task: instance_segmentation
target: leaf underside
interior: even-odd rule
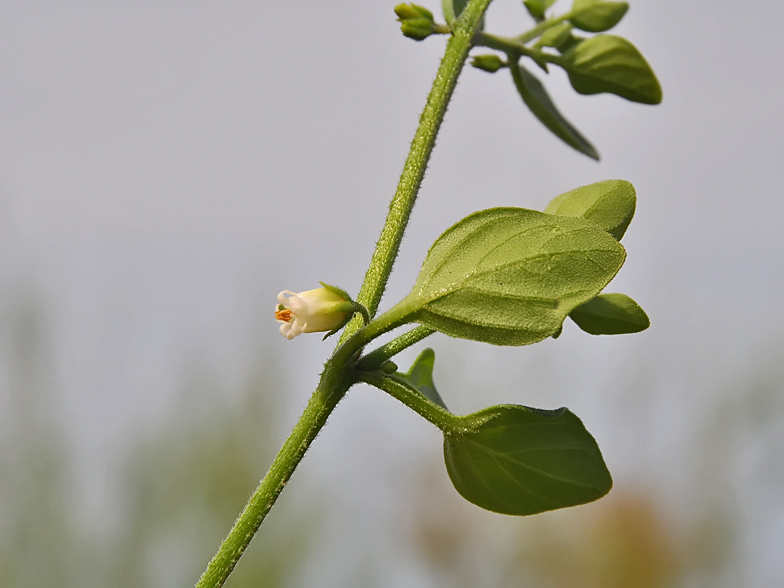
[[[489,408],[469,416],[478,423],[466,433],[445,435],[444,447],[445,460],[449,476],[458,492],[469,501],[487,510],[510,515],[528,515],[590,502],[603,496],[611,489],[612,480],[595,441],[577,417],[565,408],[554,411],[543,411],[515,405],[504,405]]]
[[[632,299],[624,294],[616,293],[600,294],[600,295],[573,310],[570,314],[570,318],[585,332],[595,335],[609,335],[635,333],[645,330],[650,326],[649,318],[642,308]]]
[[[568,145],[580,152],[596,160],[600,159],[599,153],[591,143],[561,114],[550,97],[541,81],[520,64],[511,67],[512,75],[517,90],[524,102],[535,116],[553,133]]]
[[[632,184],[623,180],[606,180],[577,188],[562,194],[553,199],[544,210],[549,214],[571,216],[578,216],[594,222],[620,241],[629,225],[634,215],[636,207],[636,193]]]
[[[578,218],[553,216],[536,211],[513,208],[498,208],[478,212],[462,220],[440,236],[429,252],[413,290],[403,302],[413,309],[412,319],[452,336],[504,345],[524,345],[541,341],[556,332],[570,311],[597,295],[619,270],[625,258],[625,251],[619,243],[594,223]]]

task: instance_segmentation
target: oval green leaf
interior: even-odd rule
[[[597,35],[574,45],[564,53],[559,63],[567,72],[571,84],[577,92],[583,94],[612,93],[631,101],[649,104],[659,104],[662,99],[662,90],[654,73],[639,51],[628,40],[612,35]]]
[[[516,405],[503,405],[489,408],[466,417],[468,429],[465,433],[445,433],[444,452],[447,471],[457,491],[469,501],[487,510],[510,515],[528,515],[591,502],[607,494],[612,486],[612,479],[594,439],[586,430],[579,418],[565,408],[554,411],[544,411]]]
[[[599,0],[575,0],[569,18],[570,21],[575,27],[588,32],[602,32],[613,28],[623,17],[626,13],[629,7],[628,3],[622,2]]]
[[[523,0],[523,3],[529,13],[535,20],[539,21],[543,20],[546,11],[556,0]]]
[[[553,199],[544,210],[549,214],[582,217],[595,223],[619,240],[622,238],[632,219],[636,208],[636,192],[632,184],[623,180],[606,180],[578,188],[562,194]]]
[[[597,295],[615,275],[625,261],[625,250],[616,240],[594,223],[581,218],[551,215],[535,211],[515,208],[497,208],[478,212],[463,219],[439,237],[430,250],[412,291],[398,306],[402,322],[419,322],[451,336],[504,345],[525,345],[540,341],[555,333],[572,310]]]
[[[582,153],[594,159],[599,160],[599,154],[587,139],[561,115],[541,82],[523,67],[511,65],[510,69],[516,87],[524,102],[535,116],[552,132],[567,144]]]
[[[624,294],[616,293],[602,294],[575,309],[570,313],[570,317],[583,331],[595,335],[609,335],[635,333],[647,329],[650,325],[649,318],[642,308],[632,299]]]

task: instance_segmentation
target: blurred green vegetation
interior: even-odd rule
[[[280,425],[286,386],[270,359],[249,370],[239,390],[226,390],[226,384],[201,375],[197,366],[182,378],[181,392],[163,424],[149,429],[116,462],[119,495],[113,498],[112,520],[97,526],[80,519],[78,474],[56,393],[55,376],[41,309],[31,300],[3,318],[0,357],[5,375],[0,434],[0,584],[3,588],[74,587],[167,587],[192,585],[271,462],[285,432]],[[762,362],[718,394],[694,431],[697,442],[685,448],[685,462],[698,487],[700,508],[678,513],[659,488],[622,481],[608,497],[588,506],[519,519],[493,515],[465,503],[450,486],[442,465],[425,457],[408,465],[412,472],[398,499],[405,505],[388,528],[378,529],[378,536],[395,535],[396,549],[347,570],[338,562],[319,573],[347,578],[346,585],[363,587],[391,585],[384,575],[404,561],[418,569],[423,586],[503,588],[662,588],[672,586],[736,586],[741,581],[743,509],[739,509],[735,465],[750,452],[758,456],[756,474],[772,488],[780,485],[784,403],[779,362]],[[287,490],[226,586],[235,588],[309,585],[307,572],[324,552],[324,538],[351,532],[347,521],[328,522],[331,505],[319,500],[305,483]],[[373,545],[355,545],[359,552],[374,552]],[[360,519],[366,514],[352,507],[347,512]]]
[[[208,409],[191,407],[184,392],[180,397],[182,401],[163,427],[141,440],[119,465],[121,494],[116,501],[116,520],[99,530],[89,529],[74,516],[74,493],[79,491],[67,436],[58,416],[51,381],[52,366],[46,352],[46,343],[39,310],[33,304],[12,316],[7,327],[8,410],[4,416],[0,474],[0,587],[15,588],[111,586],[115,587],[192,586],[272,460],[281,440],[274,437],[280,428],[273,425],[280,412],[274,391],[281,389],[273,370],[263,365],[248,376],[241,392],[227,395],[220,387],[198,397],[232,398]],[[227,586],[268,588],[292,585],[295,570],[307,559],[312,534],[320,524],[319,505],[311,501],[305,506],[293,497],[281,505],[281,516],[269,518],[269,524],[243,559]],[[186,386],[205,386],[204,380]]]

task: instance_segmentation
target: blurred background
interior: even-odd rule
[[[279,335],[271,313],[278,290],[311,290],[320,279],[357,293],[444,45],[443,37],[417,43],[401,36],[390,2],[167,1],[5,0],[0,4],[0,584],[4,587],[164,587],[193,585],[301,412],[334,343],[312,336],[288,341]],[[599,164],[562,145],[524,108],[508,76],[466,68],[452,102],[382,309],[407,294],[429,245],[444,229],[476,209],[497,206],[540,208],[563,191],[606,178],[626,178],[638,188],[638,213],[624,240],[630,258],[609,290],[628,293],[648,311],[653,326],[639,336],[591,337],[568,323],[561,338],[508,350],[433,335],[436,383],[449,406],[460,414],[502,402],[575,411],[598,441],[616,483],[608,497],[590,505],[528,518],[507,517],[480,510],[458,497],[445,474],[438,431],[374,388],[356,387],[336,410],[227,585],[237,587],[717,587],[784,586],[784,261],[782,144],[784,88],[778,39],[784,8],[777,2],[690,2],[635,0],[616,32],[630,39],[650,61],[665,91],[661,106],[634,105],[613,96],[578,97],[557,68],[544,80],[561,110],[600,150]],[[488,31],[515,35],[532,24],[517,0],[495,0],[486,19]],[[424,343],[399,358],[406,368]],[[437,13],[436,0],[420,1]]]

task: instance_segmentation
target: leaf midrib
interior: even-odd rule
[[[484,277],[489,274],[520,264],[525,264],[547,258],[551,258],[568,255],[573,255],[579,253],[589,253],[606,252],[612,250],[606,249],[590,249],[588,250],[574,250],[556,253],[538,254],[532,257],[525,258],[525,260],[518,260],[499,265],[481,272],[475,270],[465,276],[465,277],[449,286],[433,290],[431,295],[427,296],[423,306],[456,290],[467,286],[466,282],[469,282]],[[422,291],[427,287],[428,281],[419,290],[418,296],[422,297]],[[586,255],[589,261],[604,270],[597,262]],[[559,299],[543,297],[542,300]]]

